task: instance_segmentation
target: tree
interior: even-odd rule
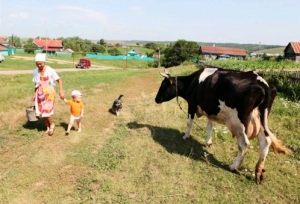
[[[8,43],[12,46],[16,47],[17,48],[21,48],[22,46],[21,40],[20,37],[16,36],[13,36],[9,37],[9,42]]]
[[[100,45],[105,46],[107,44],[104,39],[100,39],[99,43]]]
[[[98,53],[106,53],[106,49],[102,46],[101,45],[93,44],[91,47],[91,52]]]
[[[178,41],[174,43],[174,45],[167,47],[164,51],[162,61],[162,66],[165,66],[166,68],[179,65],[185,61],[189,61],[191,60],[199,57],[199,46],[197,42],[182,40],[178,40]]]
[[[25,52],[34,54],[34,51],[38,49],[38,46],[35,44],[31,42],[27,42],[24,46],[24,48]]]
[[[108,54],[115,56],[122,55],[122,53],[119,49],[115,48],[110,48],[112,49],[108,49]]]

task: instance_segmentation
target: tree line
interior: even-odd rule
[[[189,41],[182,39],[180,39],[175,42],[145,42],[137,41],[135,42],[138,47],[142,46],[145,48],[152,50],[152,51],[145,53],[148,57],[152,57],[154,54],[159,55],[160,65],[166,67],[166,68],[179,65],[186,61],[196,61],[200,58],[199,53],[200,45],[212,45],[212,43],[201,43],[193,41]],[[84,39],[77,36],[73,37],[62,38],[64,37],[57,38],[57,40],[62,40],[64,49],[68,48],[72,50],[77,53],[100,53],[114,55],[123,55],[122,51],[119,49],[122,45],[118,43],[113,47],[109,48],[107,43],[103,38],[96,42],[92,42],[91,40],[85,39]],[[33,38],[30,38],[23,42],[18,36],[11,36],[8,42],[18,48],[24,48],[26,53],[33,53],[38,47],[33,43]],[[237,47],[252,50],[258,50],[258,45],[250,44],[223,43],[222,43],[216,46],[233,47]],[[260,49],[266,49],[271,48],[278,47],[278,45],[260,45]],[[158,67],[158,61],[155,61],[153,65],[154,67]],[[44,37],[38,37],[36,38],[47,39]],[[131,44],[135,41],[130,41]]]

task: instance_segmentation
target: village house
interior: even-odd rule
[[[300,59],[300,42],[290,42],[286,47],[284,50],[284,55],[285,59],[289,59],[294,61],[298,61],[299,63]]]
[[[42,39],[35,39],[34,38],[33,43],[37,45],[39,49],[40,50],[44,53],[46,53],[50,55],[55,55],[57,51],[58,52],[64,51],[63,50],[63,44],[62,40],[43,39]]]
[[[205,59],[230,59],[228,58],[243,59],[243,60],[246,58],[247,54],[245,49],[235,48],[224,47],[210,46],[206,46],[202,45],[201,47],[200,45],[200,56],[201,54],[204,58]]]

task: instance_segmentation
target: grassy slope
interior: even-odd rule
[[[82,133],[72,132],[68,138],[63,135],[69,119],[68,107],[58,99],[54,118],[57,128],[53,137],[43,135],[41,123],[27,123],[25,116],[25,107],[31,104],[30,99],[33,87],[29,75],[11,76],[0,76],[0,93],[2,97],[0,105],[3,109],[0,114],[0,159],[1,163],[0,174],[0,200],[5,203],[209,203],[293,203],[300,202],[299,175],[300,164],[299,139],[299,104],[288,102],[277,97],[270,117],[269,127],[296,153],[289,156],[275,155],[270,151],[266,164],[268,177],[266,184],[258,186],[254,183],[253,170],[258,156],[256,140],[252,141],[240,175],[227,171],[227,165],[231,163],[236,155],[236,140],[232,138],[224,126],[216,125],[214,132],[213,145],[210,149],[203,146],[206,137],[205,118],[196,119],[192,132],[192,138],[186,141],[182,140],[186,124],[186,116],[178,107],[175,100],[159,105],[154,102],[155,95],[161,81],[156,69],[142,70],[119,70],[61,73],[67,95],[75,88],[83,91],[86,110]],[[124,94],[124,107],[119,118],[107,112],[112,102],[120,93]],[[172,74],[189,73],[194,69],[181,67],[170,70]],[[208,153],[207,159],[204,158],[204,152]],[[181,100],[184,108],[186,103]]]

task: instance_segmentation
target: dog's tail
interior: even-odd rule
[[[121,94],[118,98],[119,101],[124,95]]]

